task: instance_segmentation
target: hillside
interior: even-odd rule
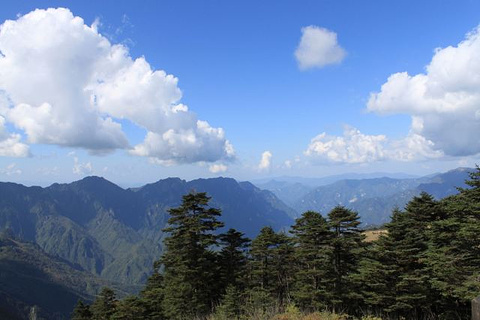
[[[179,206],[183,195],[191,191],[206,192],[215,199],[211,204],[223,210],[222,219],[228,226],[237,229],[252,237],[266,224],[277,230],[289,227],[293,221],[294,211],[281,202],[272,192],[260,190],[248,182],[239,183],[232,179],[223,178],[211,179],[201,179],[188,182],[177,178],[164,179],[137,189],[124,189],[102,178],[96,177],[89,177],[69,184],[54,184],[47,188],[31,187],[10,183],[0,183],[0,230],[9,230],[16,238],[35,243],[43,250],[97,276],[127,284],[142,284],[151,272],[153,262],[161,256],[162,250],[163,229],[168,218],[168,208]]]
[[[130,289],[123,286],[106,281],[80,269],[65,261],[47,254],[39,247],[32,243],[27,243],[1,235],[0,240],[0,319],[25,319],[25,315],[34,312],[39,319],[67,319],[73,307],[78,300],[91,301],[103,286],[113,286],[120,294]]]

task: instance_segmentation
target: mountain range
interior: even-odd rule
[[[168,219],[168,210],[181,204],[183,195],[191,191],[206,192],[212,198],[210,205],[222,210],[221,219],[228,228],[234,228],[253,238],[263,226],[271,226],[276,230],[287,230],[301,213],[308,210],[315,210],[325,214],[336,205],[344,205],[358,211],[366,224],[380,224],[388,221],[393,206],[403,207],[415,194],[426,191],[439,198],[456,193],[455,187],[462,187],[470,169],[460,168],[446,173],[417,178],[400,178],[341,179],[327,185],[314,186],[304,184],[300,181],[270,181],[256,186],[249,182],[238,182],[230,178],[199,179],[187,181],[176,178],[168,178],[137,188],[124,189],[100,177],[89,177],[67,184],[54,184],[48,187],[27,187],[19,184],[3,182],[0,186],[0,315],[10,319],[28,319],[32,312],[40,319],[66,319],[75,302],[80,298],[90,302],[103,285],[113,287],[120,294],[136,293],[147,279],[152,269],[153,262],[161,256],[163,249],[164,229]],[[49,292],[44,297],[41,292]]]
[[[341,176],[334,176],[330,177],[334,182],[326,185],[322,184],[314,187],[310,184],[304,184],[302,179],[286,179],[278,178],[262,183],[257,183],[257,187],[269,190],[276,194],[280,199],[300,213],[311,210],[326,214],[337,205],[342,205],[358,212],[364,225],[380,225],[389,221],[392,210],[396,207],[402,209],[409,200],[423,191],[428,192],[438,199],[457,193],[457,187],[466,187],[464,182],[468,177],[468,173],[474,170],[469,168],[458,168],[447,172],[413,178],[412,177],[402,178],[382,177],[362,179],[341,179]]]
[[[0,258],[0,263],[11,265],[10,256],[20,261],[25,266],[34,260],[27,257],[43,256],[46,262],[50,256],[68,264],[62,269],[88,273],[130,292],[136,292],[146,280],[152,270],[153,262],[162,255],[163,229],[168,221],[168,209],[181,205],[182,196],[190,191],[207,192],[212,198],[210,205],[222,210],[222,220],[226,226],[236,228],[252,238],[264,225],[269,225],[277,230],[289,228],[296,213],[269,191],[261,190],[247,182],[238,182],[230,178],[200,179],[188,182],[177,178],[169,178],[134,189],[124,189],[100,177],[88,177],[70,184],[54,184],[46,188],[25,186],[12,183],[0,183],[0,229],[11,237],[1,247],[10,253]],[[12,289],[3,293],[7,296],[21,297],[9,299],[11,310],[25,309],[17,300],[24,301],[24,305],[30,305],[25,293],[19,296],[11,282],[2,287]],[[88,300],[100,286],[89,285],[90,291],[80,290],[65,283],[70,293],[69,310],[79,296]],[[40,299],[39,312],[50,311],[48,319],[63,313],[64,309],[51,310],[51,306]],[[26,267],[19,270],[18,283],[30,276]],[[21,248],[29,255],[13,253],[20,252],[14,248]],[[8,272],[2,266],[0,280]],[[48,277],[43,277],[44,282],[52,283]],[[51,265],[59,265],[54,260]],[[77,292],[84,292],[83,297]]]

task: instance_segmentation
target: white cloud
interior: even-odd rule
[[[16,164],[14,163],[9,164],[9,165],[2,169],[0,169],[0,173],[9,176],[14,175],[18,175],[22,174],[22,170],[18,168]]]
[[[384,145],[387,138],[383,135],[366,135],[361,133],[358,129],[347,126],[344,131],[344,135],[340,137],[338,136],[328,136],[325,132],[313,138],[304,154],[315,159],[334,162],[351,163],[361,163],[377,161],[385,158]]]
[[[341,62],[346,55],[346,51],[337,43],[337,34],[334,32],[327,29],[314,26],[310,26],[302,28],[302,36],[299,44],[295,52],[295,56],[298,62],[299,68],[303,70],[316,67],[320,68],[330,64],[337,64]]]
[[[72,170],[74,174],[81,175],[88,175],[93,173],[93,167],[91,163],[92,162],[80,163],[78,157],[74,157],[74,165]]]
[[[435,150],[433,142],[418,134],[411,132],[408,136],[403,139],[395,141],[391,143],[387,152],[387,157],[394,160],[403,161],[411,161],[429,159],[440,158],[444,156],[443,152],[439,150]]]
[[[412,115],[412,134],[423,137],[426,141],[430,141],[430,148],[440,153],[453,156],[466,156],[480,153],[480,87],[480,26],[466,36],[465,40],[454,46],[436,50],[430,63],[426,68],[426,72],[412,76],[405,72],[397,73],[391,75],[378,93],[372,93],[368,102],[368,110],[381,114],[394,114],[399,113]]]
[[[7,96],[10,106],[0,110],[7,120],[25,132],[29,142],[84,148],[93,153],[101,153],[119,149],[130,149],[127,137],[119,121],[125,119],[146,130],[145,141],[131,149],[132,154],[154,158],[157,162],[174,163],[211,162],[223,159],[227,160],[234,157],[234,151],[221,128],[212,128],[207,122],[199,120],[195,114],[179,102],[183,94],[177,85],[178,79],[160,70],[154,70],[144,57],[133,59],[124,45],[110,43],[106,37],[98,33],[98,20],[90,27],[80,17],[76,17],[67,9],[34,10],[14,21],[6,21],[0,28],[0,92]]]
[[[21,142],[21,138],[20,134],[12,133],[8,133],[5,127],[5,121],[4,117],[0,116],[0,156],[11,157],[26,157],[30,155],[29,149],[28,145]]]
[[[402,139],[389,141],[385,135],[367,135],[362,133],[357,129],[346,125],[343,136],[330,136],[325,133],[319,135],[312,139],[307,149],[304,153],[309,158],[319,162],[327,162],[357,164],[387,160],[404,161],[409,161],[422,160],[442,157],[443,153],[433,149],[433,143],[418,134],[411,133],[406,137]]]
[[[228,168],[226,165],[222,164],[213,164],[209,166],[209,171],[213,173],[218,173],[225,172],[229,169]]]
[[[261,171],[265,171],[270,169],[271,163],[272,154],[270,151],[266,151],[262,153],[261,158],[261,159],[258,165],[258,169]]]

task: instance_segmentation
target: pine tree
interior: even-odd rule
[[[271,227],[263,227],[258,236],[253,240],[250,253],[251,257],[250,263],[250,278],[251,292],[254,296],[261,297],[266,303],[275,302],[281,306],[285,304],[289,298],[289,291],[292,280],[293,260],[293,244],[291,239],[286,235],[282,233],[275,233]]]
[[[395,229],[396,224],[402,217],[402,212],[398,209],[394,209],[391,218],[391,222],[386,225],[387,233],[380,236],[378,240],[368,245],[361,259],[359,266],[359,272],[357,276],[357,282],[361,284],[362,299],[366,308],[371,312],[376,314],[389,316],[391,306],[395,304],[397,295],[396,290],[396,286],[397,280],[400,274],[400,270],[397,264],[396,247],[396,243],[399,230]]]
[[[133,296],[129,296],[120,301],[117,305],[116,310],[110,320],[138,320],[155,319],[159,318],[149,318],[146,314],[146,309],[144,304],[142,300],[137,297]]]
[[[442,214],[438,207],[438,204],[430,194],[423,192],[418,196],[414,197],[407,205],[402,219],[400,220],[397,232],[399,239],[396,239],[396,252],[397,264],[400,268],[400,273],[396,287],[397,293],[396,304],[391,307],[396,308],[406,316],[410,317],[419,318],[426,317],[433,313],[432,308],[437,302],[436,292],[430,285],[431,274],[427,264],[427,258],[429,242],[429,232],[434,222],[442,218]]]
[[[223,295],[221,303],[215,310],[216,319],[234,320],[239,319],[242,314],[244,310],[245,305],[244,292],[240,291],[236,285],[230,284],[226,289],[226,293]]]
[[[179,319],[201,317],[209,313],[217,302],[218,294],[216,287],[211,285],[216,282],[216,253],[211,249],[218,244],[214,231],[224,225],[216,219],[220,214],[220,210],[207,207],[210,199],[205,193],[191,193],[184,196],[182,205],[177,208],[170,209],[169,227],[163,230],[170,235],[165,239],[166,251],[160,260],[164,267],[163,285],[164,289],[164,297],[162,305],[165,316],[170,319]]]
[[[427,264],[429,245],[429,233],[433,223],[442,219],[443,215],[433,197],[426,193],[422,193],[407,204],[405,211],[394,210],[390,224],[386,225],[387,233],[368,249],[366,258],[362,261],[360,271],[360,278],[363,284],[363,293],[364,301],[376,311],[394,317],[400,316],[412,319],[422,319],[431,317],[439,298],[436,291],[432,287],[430,281],[432,276]]]
[[[332,297],[330,303],[334,311],[342,311],[348,309],[354,309],[358,300],[362,297],[358,294],[358,289],[354,280],[354,275],[358,270],[358,265],[363,248],[362,242],[364,238],[359,227],[360,223],[358,213],[341,206],[337,206],[330,211],[328,215],[329,223],[332,233],[331,245],[332,247],[332,270],[328,276],[331,285],[330,290]]]
[[[110,320],[116,310],[117,300],[115,294],[113,290],[105,286],[101,291],[97,298],[91,306],[92,316],[93,314],[92,320]]]
[[[90,307],[87,303],[86,305],[82,300],[79,300],[76,305],[73,311],[71,319],[74,320],[91,320],[92,318],[92,312],[90,311]]]
[[[319,310],[326,307],[326,301],[331,300],[328,290],[327,278],[328,270],[331,269],[331,263],[332,248],[330,245],[332,235],[327,222],[319,213],[311,211],[307,211],[297,220],[291,231],[294,236],[294,240],[296,244],[295,251],[295,261],[296,265],[294,289],[292,294],[296,303],[301,309],[310,311]]]
[[[434,223],[430,231],[431,241],[428,263],[433,275],[432,284],[442,295],[443,312],[449,317],[458,317],[468,318],[470,300],[480,294],[480,168],[477,166],[475,171],[470,173],[470,180],[465,181],[469,188],[459,188],[460,193],[442,200],[440,206],[447,217]]]
[[[221,291],[224,292],[228,286],[233,286],[239,290],[243,290],[245,286],[246,268],[247,259],[246,255],[246,251],[250,244],[250,240],[244,236],[244,234],[233,229],[229,229],[227,232],[219,236],[219,243],[221,247],[218,258],[219,270],[220,275]]]
[[[143,303],[145,310],[145,318],[155,320],[164,319],[164,315],[162,307],[162,302],[164,297],[163,276],[160,271],[161,264],[158,260],[154,264],[154,270],[152,274],[148,279],[144,289],[140,292],[140,297]]]

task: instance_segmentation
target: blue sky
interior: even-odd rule
[[[72,181],[91,174],[100,175],[123,185],[135,185],[174,175],[189,179],[200,177],[231,176],[241,180],[283,175],[316,177],[347,172],[400,172],[426,174],[479,163],[480,103],[480,76],[478,26],[480,22],[480,1],[141,1],[26,1],[7,1],[2,2],[0,21],[13,20],[11,29],[2,28],[0,66],[0,91],[6,97],[2,113],[5,151],[0,151],[0,180],[44,185],[56,181]],[[93,91],[97,101],[88,106],[72,99],[92,86],[71,73],[67,61],[83,71],[94,65],[87,57],[105,59],[89,51],[88,39],[80,43],[61,24],[67,22],[77,16],[97,36],[95,41],[109,40],[105,55],[116,45],[121,45],[127,58],[106,68]],[[178,83],[168,83],[168,94],[158,98],[153,90],[165,90],[163,78],[144,91],[137,89],[134,75],[140,69],[147,73],[162,70],[178,79]],[[27,30],[27,39],[57,48],[55,52],[36,50],[28,44],[17,45],[18,30]],[[180,104],[188,106],[188,111],[172,111],[155,123],[155,100],[171,109]],[[119,80],[121,68],[130,68],[129,91],[106,84]],[[53,11],[50,15],[30,14],[34,9],[67,8],[61,15]],[[310,61],[306,68],[295,54],[303,42],[304,58]],[[121,130],[106,123],[96,126],[85,123],[108,119],[121,126]],[[162,143],[168,129],[173,135],[167,148]],[[142,56],[148,68],[144,70],[133,62]],[[198,127],[197,120],[208,121],[208,129]],[[47,64],[50,58],[67,62]],[[147,113],[144,103],[151,103],[153,109]],[[67,132],[62,124],[74,122]],[[42,103],[48,103],[48,109],[39,109]],[[11,76],[15,72],[23,73],[24,77]],[[56,26],[49,29],[47,19]],[[59,30],[65,30],[67,35],[59,35]],[[71,90],[71,94],[55,94]],[[90,108],[98,108],[92,116]],[[153,138],[145,139],[148,131]]]

